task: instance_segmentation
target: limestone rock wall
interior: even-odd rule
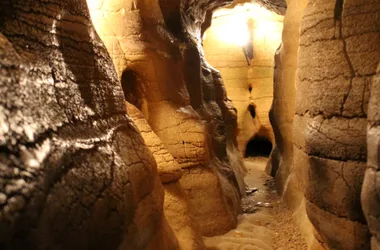
[[[236,147],[236,111],[226,96],[223,82],[219,73],[208,65],[204,57],[200,39],[202,31],[207,25],[210,14],[215,8],[228,4],[228,1],[147,1],[139,0],[133,1],[99,0],[89,2],[92,19],[114,62],[125,93],[125,98],[139,109],[165,147],[182,169],[182,177],[179,182],[193,210],[195,220],[203,235],[213,235],[223,233],[234,227],[237,222],[237,215],[240,211],[240,198],[244,191],[244,184],[242,178],[244,171],[242,163]]]
[[[0,193],[0,249],[180,249],[177,240],[164,215],[163,207],[164,191],[157,173],[155,161],[135,126],[126,114],[123,93],[110,57],[92,25],[86,1],[33,1],[5,0],[0,2]]]
[[[380,58],[380,34],[378,28],[380,24],[380,1],[349,0],[338,1],[312,0],[308,2],[301,25],[296,102],[294,124],[294,142],[293,169],[306,169],[305,192],[307,214],[316,231],[316,237],[329,249],[369,249],[368,229],[361,209],[360,195],[367,157],[366,145],[367,110],[371,86]]]
[[[322,247],[310,236],[310,223],[306,220],[302,221],[306,209],[308,218],[313,225],[314,235],[326,249],[369,249],[368,231],[360,203],[360,196],[366,163],[368,141],[368,157],[369,166],[362,194],[362,204],[373,235],[373,248],[376,249],[377,223],[377,201],[375,189],[375,172],[377,168],[376,102],[377,98],[374,76],[379,60],[379,1],[320,1],[310,0],[308,1],[287,1],[288,9],[284,21],[283,43],[276,55],[274,98],[270,116],[276,139],[276,146],[272,153],[267,171],[276,177],[278,187],[283,196],[294,212],[295,218],[303,228],[311,249],[318,249]],[[372,98],[367,124],[367,112],[370,93]],[[297,30],[302,17],[300,32]],[[368,125],[368,138],[365,136]]]
[[[276,143],[269,158],[266,171],[269,174],[275,177],[277,189],[282,196],[284,201],[293,213],[293,219],[300,228],[302,233],[308,244],[309,248],[315,250],[323,248],[315,238],[313,227],[306,214],[304,192],[306,187],[308,171],[303,162],[299,162],[299,156],[293,154],[293,122],[295,110],[296,81],[297,77],[298,53],[299,46],[300,26],[307,0],[287,0],[287,11],[284,20],[284,24],[282,38],[282,43],[277,50],[275,54],[275,61],[273,95],[273,100],[269,115],[275,136]]]
[[[273,56],[278,46],[281,42],[282,26],[283,17],[267,10],[256,4],[246,4],[241,6],[237,5],[234,9],[225,8],[217,11],[214,15],[212,22],[212,26],[206,31],[203,42],[205,54],[208,62],[220,72],[223,78],[226,87],[228,99],[229,97],[238,111],[238,143],[240,151],[244,154],[246,149],[247,143],[256,135],[260,135],[267,138],[274,144],[274,134],[270,123],[268,114],[270,109],[273,97],[273,73],[274,63]],[[230,38],[239,34],[233,34],[236,29],[247,32],[249,37],[247,42],[253,49],[254,58],[250,62],[250,66],[248,66],[242,47]],[[243,25],[246,25],[248,30],[244,31]]]

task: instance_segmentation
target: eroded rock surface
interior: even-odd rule
[[[166,220],[163,210],[164,192],[156,168],[156,163],[138,131],[126,114],[122,89],[107,51],[93,28],[85,1],[29,1],[5,0],[0,3],[0,193],[0,249],[179,249],[177,240]]]
[[[204,249],[204,243],[199,229],[200,227],[194,217],[195,216],[194,209],[191,205],[182,187],[180,180],[182,176],[182,171],[179,165],[165,147],[161,141],[151,128],[140,111],[136,107],[129,103],[127,103],[127,108],[128,114],[135,123],[142,135],[146,144],[151,151],[157,163],[158,174],[163,184],[165,193],[164,200],[164,212],[172,229],[174,230],[182,250],[200,250]]]
[[[295,109],[296,77],[299,42],[299,29],[304,9],[308,1],[287,0],[288,9],[284,19],[284,25],[282,39],[282,43],[275,54],[275,67],[274,74],[273,101],[269,116],[274,131],[276,144],[272,152],[267,168],[267,172],[276,177],[276,183],[278,190],[286,195],[288,193],[293,196],[286,199],[290,207],[294,208],[298,206],[303,197],[303,182],[304,176],[298,174],[303,171],[292,171],[293,159],[293,128],[292,130]],[[294,190],[291,186],[295,186]]]
[[[307,214],[318,233],[317,236],[328,249],[369,249],[368,229],[362,211],[360,201],[360,193],[366,165],[366,142],[367,110],[370,91],[373,77],[380,59],[380,36],[378,28],[379,24],[380,3],[376,1],[331,1],[317,0],[308,2],[301,26],[296,103],[296,115],[294,121],[294,160],[298,156],[294,168],[298,165],[303,168],[307,167],[306,190],[305,194]]]
[[[209,22],[210,14],[216,8],[230,3],[230,1],[141,1],[98,0],[100,1],[89,1],[93,22],[106,45],[115,64],[124,89],[126,100],[135,105],[142,113],[155,133],[183,170],[183,174],[180,183],[192,206],[195,210],[195,217],[203,235],[213,235],[226,232],[236,225],[236,217],[240,210],[240,196],[245,192],[242,176],[244,171],[242,163],[236,148],[236,111],[227,98],[220,74],[208,65],[204,58],[201,43],[201,34]]]
[[[327,249],[369,249],[368,230],[362,212],[360,201],[360,194],[366,166],[367,150],[366,138],[368,142],[370,164],[362,195],[363,205],[373,235],[377,235],[375,210],[376,204],[374,173],[377,166],[376,128],[374,115],[368,117],[369,123],[368,140],[366,134],[367,120],[367,109],[376,110],[376,93],[373,79],[379,60],[379,16],[379,1],[314,1],[288,1],[288,12],[284,21],[283,44],[276,55],[276,60],[274,101],[272,106],[271,117],[277,144],[272,153],[271,160],[267,170],[276,176],[277,184],[285,199],[299,217],[307,210],[308,217],[316,230],[314,235]],[[297,26],[302,15],[299,46],[295,39],[299,38]],[[298,64],[297,88],[294,89],[296,67]],[[374,103],[368,107],[370,91]],[[320,247],[310,241],[309,245],[312,249]],[[294,104],[293,97],[296,89],[297,93]],[[305,13],[301,11],[307,2]],[[293,119],[293,109],[297,113]],[[298,61],[296,52],[299,47]]]

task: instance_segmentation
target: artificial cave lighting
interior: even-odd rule
[[[281,38],[280,33],[276,32],[277,26],[275,23],[278,15],[264,8],[257,4],[247,3],[246,4],[238,6],[232,9],[221,9],[215,12],[213,16],[214,21],[224,22],[220,25],[217,31],[217,35],[220,41],[227,44],[234,44],[242,47],[248,44],[253,35],[259,37],[265,37],[274,40],[280,40]],[[253,28],[255,34],[251,34]]]

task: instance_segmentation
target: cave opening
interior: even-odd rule
[[[139,96],[140,96],[138,89],[139,88],[138,83],[138,79],[137,75],[134,71],[128,70],[126,70],[122,73],[121,78],[121,84],[124,95],[125,100],[135,105],[137,104]]]
[[[245,158],[252,157],[261,157],[259,156],[265,157],[269,157],[270,154],[273,146],[271,142],[268,138],[262,136],[256,135],[247,143],[245,153]]]
[[[203,46],[207,61],[221,73],[228,97],[233,103],[237,110],[237,121],[238,125],[237,144],[243,155],[250,152],[250,146],[255,147],[256,143],[260,145],[252,155],[269,156],[275,139],[271,123],[268,115],[273,101],[274,85],[274,56],[282,41],[283,21],[283,15],[277,11],[270,10],[257,3],[248,3],[237,3],[214,12],[211,25],[204,33]]]
[[[125,100],[131,104],[132,104],[137,108],[144,113],[143,108],[144,110],[144,95],[142,89],[141,79],[135,71],[127,69],[127,70],[123,71],[123,72],[120,79],[122,88],[124,95]]]

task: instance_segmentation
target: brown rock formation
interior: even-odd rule
[[[301,30],[301,41],[297,90],[295,126],[295,147],[307,154],[308,177],[306,190],[307,208],[308,216],[324,242],[332,249],[368,249],[367,227],[361,211],[360,194],[365,167],[366,155],[366,115],[372,76],[376,71],[380,56],[380,37],[378,32],[380,5],[379,1],[337,1],[332,3],[325,1],[317,1],[308,5]],[[314,61],[309,59],[313,55]],[[298,132],[304,133],[298,136]]]
[[[164,191],[157,174],[155,161],[139,133],[126,114],[122,89],[108,53],[93,28],[85,1],[29,1],[5,0],[0,3],[0,194],[0,249],[179,249],[177,241],[163,214]]]
[[[274,131],[276,143],[270,156],[266,171],[275,177],[277,189],[282,195],[284,200],[293,212],[293,218],[301,229],[310,249],[316,250],[323,249],[315,238],[312,226],[306,214],[304,192],[306,187],[308,171],[304,164],[304,154],[296,154],[298,151],[293,151],[293,122],[295,109],[296,79],[300,30],[300,24],[307,1],[289,0],[287,2],[288,8],[284,20],[284,25],[282,37],[282,43],[275,54],[274,86],[273,101],[269,116]]]
[[[329,249],[368,249],[368,230],[361,209],[360,194],[365,167],[366,153],[366,125],[367,107],[372,79],[379,61],[379,35],[378,31],[379,19],[379,1],[322,1],[309,1],[301,25],[296,103],[293,130],[294,149],[293,156],[293,165],[290,169],[284,162],[290,159],[280,150],[282,144],[289,153],[289,146],[279,140],[277,153],[279,157],[273,162],[280,162],[280,168],[277,174],[282,180],[279,184],[286,188],[285,193],[289,199],[301,201],[300,195],[305,190],[306,206],[308,217],[316,230],[316,237]],[[284,128],[279,138],[290,135]],[[281,124],[280,120],[273,114],[277,124]],[[279,131],[276,127],[275,131],[277,140]]]
[[[228,1],[200,1],[196,2],[178,1],[140,1],[126,2],[111,0],[90,1],[91,14],[99,34],[104,41],[114,61],[125,92],[125,98],[140,110],[153,130],[183,170],[183,175],[180,181],[192,207],[196,208],[195,217],[204,235],[213,235],[225,232],[237,225],[236,216],[240,210],[240,197],[244,190],[242,164],[236,151],[236,112],[227,99],[220,75],[206,63],[202,50],[200,37],[207,13],[220,6],[228,4]]]
[[[0,249],[17,249],[201,250],[205,248],[202,237],[225,233],[236,225],[244,188],[241,156],[237,149],[237,111],[229,100],[220,74],[205,61],[201,37],[210,24],[213,11],[233,2],[229,0],[170,1],[120,0],[89,0],[92,21],[106,45],[100,40],[90,19],[90,13],[85,0],[2,0],[0,4]],[[276,141],[267,169],[275,178],[279,189],[306,237],[310,249],[380,250],[379,128],[380,64],[380,2],[376,0],[287,0],[288,11],[284,20],[283,41],[275,56],[274,95],[270,117]],[[245,102],[244,113],[254,120],[253,113],[261,119],[256,128],[264,127],[264,112],[258,108],[258,93],[267,95],[268,90],[258,78],[272,74],[272,68],[261,71],[254,68],[271,65],[255,62],[248,73],[241,51],[239,56],[230,56],[245,70],[235,72],[244,89],[235,97],[255,100],[255,110]],[[280,0],[256,0],[278,13],[283,13],[285,4]],[[251,87],[254,94],[249,94],[250,80],[256,81]],[[247,0],[237,0],[234,6]],[[264,47],[258,45],[257,54]]]

